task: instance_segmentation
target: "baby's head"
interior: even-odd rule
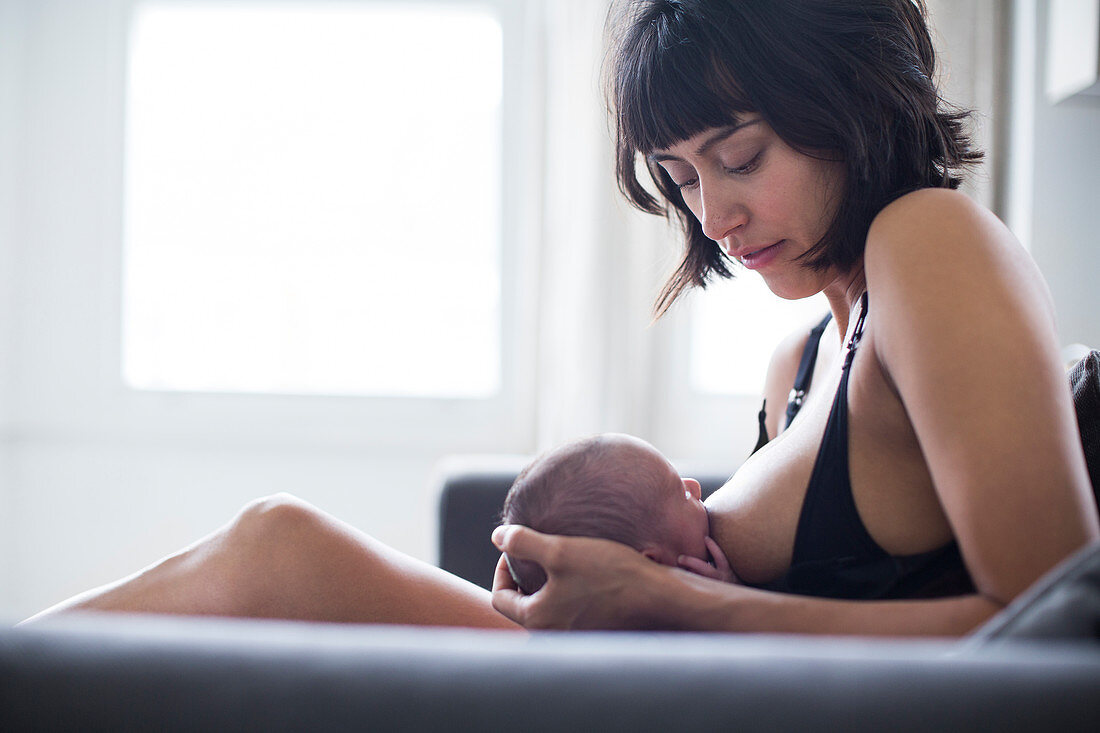
[[[623,434],[604,434],[569,442],[535,459],[518,475],[505,500],[502,516],[504,524],[522,524],[544,533],[603,538],[626,544],[658,562],[676,566],[679,555],[710,559],[704,540],[710,531],[706,510],[701,501],[699,484],[693,479],[681,479],[674,467],[654,447],[639,439]],[[547,579],[544,571],[536,563],[505,556],[518,586],[527,594],[537,591]]]

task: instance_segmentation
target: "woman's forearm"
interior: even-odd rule
[[[532,597],[517,592],[502,561],[498,566],[493,603],[497,610],[513,621],[532,629],[636,629],[897,636],[960,636],[975,629],[1001,609],[1002,604],[980,595],[913,601],[857,601],[825,599],[777,593],[710,579],[687,571],[652,562],[630,548],[606,540],[545,535],[523,526],[499,527],[492,538],[500,549],[520,558],[533,559],[546,567],[552,579]]]
[[[980,595],[920,600],[860,601],[826,599],[764,591],[741,585],[725,584],[674,570],[661,580],[659,592],[649,594],[648,610],[655,625],[684,630],[886,636],[961,636],[975,629],[1001,609],[1001,605]]]

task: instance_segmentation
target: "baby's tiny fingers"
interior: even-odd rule
[[[697,558],[685,555],[681,555],[678,559],[678,564],[681,568],[702,576],[714,579],[721,579],[717,570],[708,563]]]
[[[707,548],[716,567],[720,570],[728,569],[729,565],[728,560],[720,547],[712,537],[707,536],[704,541]]]
[[[715,540],[709,536],[705,538],[705,543],[710,553],[715,566],[718,579],[729,582],[740,583],[739,579],[733,571],[725,554]]]

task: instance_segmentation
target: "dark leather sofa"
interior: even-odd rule
[[[1100,731],[1100,543],[1071,558],[973,636],[963,641],[892,641],[733,634],[544,632],[528,635],[499,632],[162,617],[77,615],[0,631],[0,731],[47,730],[391,730],[612,731],[779,730],[910,731],[986,730]],[[520,459],[450,466],[443,476],[440,493],[440,565],[483,584],[488,582],[496,556],[486,537]],[[713,489],[725,476],[722,471],[682,467]]]

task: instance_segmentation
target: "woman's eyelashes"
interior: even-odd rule
[[[743,175],[748,174],[756,170],[758,167],[764,151],[760,151],[753,156],[750,160],[743,164],[738,166],[725,168],[726,172],[737,175]]]
[[[764,151],[761,150],[743,164],[735,166],[722,166],[725,173],[733,175],[747,175],[753,172],[759,167]],[[670,172],[667,173],[672,181],[674,186],[681,191],[691,189],[698,185],[698,177],[685,178],[682,180],[677,180],[677,176]]]

